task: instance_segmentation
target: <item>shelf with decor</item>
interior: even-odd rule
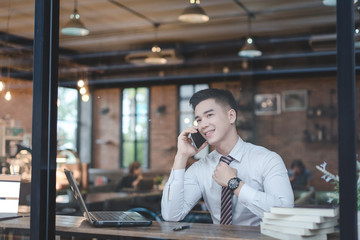
[[[311,107],[308,107],[307,112],[307,127],[304,131],[304,141],[307,143],[327,143],[331,144],[333,143],[337,143],[337,135],[335,134],[334,125],[336,121],[337,115],[337,108],[334,103],[333,98],[336,93],[335,89],[330,89],[330,97],[329,106],[324,106],[323,104],[319,104]],[[311,124],[311,127],[308,126]]]
[[[24,137],[25,129],[21,127],[17,127],[4,125],[0,125],[0,156],[9,157],[15,155],[17,150],[17,144],[20,144],[24,139]]]
[[[233,95],[238,105],[238,111],[236,125],[239,134],[244,141],[253,142],[255,141],[255,126],[254,105],[253,100],[254,96],[254,92],[253,90],[252,83],[249,81],[239,88],[241,90],[236,94]]]

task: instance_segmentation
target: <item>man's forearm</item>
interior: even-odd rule
[[[187,156],[182,155],[178,153],[177,153],[175,157],[174,163],[173,165],[173,169],[176,170],[181,169],[185,169],[188,158]]]

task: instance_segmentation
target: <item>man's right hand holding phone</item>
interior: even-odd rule
[[[205,141],[200,148],[196,149],[196,147],[192,145],[192,141],[190,137],[189,139],[189,134],[194,134],[198,132],[197,128],[193,126],[193,127],[186,128],[186,129],[182,131],[178,137],[177,150],[177,152],[175,158],[173,169],[185,169],[186,164],[188,159],[193,156],[207,146],[209,144]]]

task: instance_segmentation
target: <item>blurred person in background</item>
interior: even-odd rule
[[[311,175],[310,171],[306,168],[304,164],[300,159],[297,159],[292,162],[290,169],[288,171],[289,178],[293,189],[296,190],[305,190],[310,188],[311,184]]]
[[[116,191],[121,191],[121,189],[126,188],[136,188],[138,184],[143,178],[141,166],[139,162],[135,161],[129,165],[128,170],[129,171],[127,176],[124,177],[119,183],[116,188]]]

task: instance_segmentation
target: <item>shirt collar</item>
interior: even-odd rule
[[[244,152],[243,149],[245,143],[239,136],[239,138],[236,144],[232,150],[231,151],[229,155],[235,159],[236,161],[241,162],[242,157]],[[220,160],[220,159],[222,155],[218,152],[215,149],[216,159]]]

